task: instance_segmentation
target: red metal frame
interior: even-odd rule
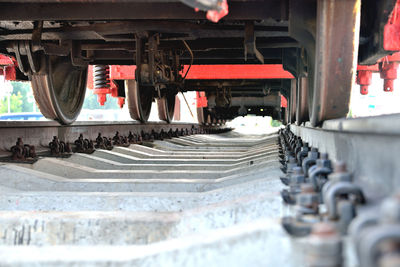
[[[198,92],[197,90],[196,95],[196,107],[198,108],[203,107],[207,107],[208,103],[206,95],[204,91]]]
[[[283,108],[287,108],[287,101],[286,96],[285,98],[282,94],[281,96],[281,107]]]
[[[384,28],[383,44],[384,50],[391,51],[400,51],[400,0],[397,0],[396,4],[390,16],[389,17],[388,21]]]
[[[190,70],[186,79],[253,79],[294,79],[293,75],[287,71],[284,70],[282,64],[269,64],[265,65],[193,65]],[[188,66],[184,66],[183,73],[186,73]]]
[[[293,79],[294,77],[288,72],[284,70],[282,64],[270,64],[268,65],[192,65],[186,79],[212,79],[210,80],[219,79]],[[93,66],[89,66],[87,87],[93,90],[93,93],[98,95],[99,104],[103,106],[106,100],[106,95],[110,93],[112,97],[117,97],[117,92],[118,90],[116,86],[112,81],[117,80],[135,79],[135,74],[136,66],[132,65],[128,66],[112,65],[110,67],[110,88],[93,89]],[[207,107],[207,99],[204,92],[197,94],[197,107]],[[119,97],[118,101],[121,108],[124,103],[124,98]],[[189,66],[185,65],[182,71],[182,76],[188,70]]]
[[[16,80],[16,70],[17,64],[16,60],[12,57],[6,56],[2,54],[0,54],[0,75],[4,75],[5,76],[5,80],[9,80],[14,81]]]

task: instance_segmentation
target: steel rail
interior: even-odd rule
[[[166,132],[180,130],[189,131],[196,128],[198,129],[213,128],[213,126],[204,126],[194,123],[175,123],[169,124],[162,122],[152,122],[144,124],[132,121],[121,121],[117,122],[107,121],[102,122],[96,121],[88,121],[76,122],[71,125],[60,125],[56,122],[52,121],[44,121],[38,122],[26,121],[22,122],[18,121],[0,121],[0,156],[10,155],[10,147],[14,145],[18,138],[22,138],[24,144],[32,145],[36,147],[36,152],[40,152],[43,150],[48,150],[49,143],[56,135],[59,140],[72,143],[82,134],[84,138],[91,140],[95,140],[100,132],[105,137],[113,137],[117,131],[122,135],[126,136],[130,133],[139,135],[143,132],[149,134],[153,131],[157,133],[162,131]]]
[[[295,135],[299,136],[312,147],[317,147],[320,152],[324,152],[329,154],[329,158],[335,161],[343,161],[347,163],[349,171],[353,173],[355,183],[359,184],[363,189],[368,197],[372,199],[380,199],[394,193],[400,186],[400,166],[399,162],[400,154],[400,114],[388,115],[351,119],[341,119],[325,121],[322,127],[318,128],[313,128],[310,124],[306,123],[301,126],[294,125],[290,125],[291,130]]]

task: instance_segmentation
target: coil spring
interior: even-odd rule
[[[95,65],[94,67],[93,76],[94,89],[105,88],[109,88],[110,86],[110,70],[109,65]]]

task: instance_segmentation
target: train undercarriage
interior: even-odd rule
[[[0,53],[13,58],[15,68],[11,79],[31,81],[35,99],[44,116],[68,125],[76,119],[82,107],[88,78],[92,79],[100,99],[112,90],[114,96],[126,98],[132,118],[145,123],[148,119],[152,101],[158,101],[160,119],[171,122],[176,93],[190,91],[204,92],[208,106],[198,105],[200,122],[219,120],[223,121],[247,114],[268,115],[285,122],[295,122],[299,124],[308,121],[314,126],[322,125],[324,120],[345,117],[349,109],[350,91],[355,78],[357,64],[367,72],[383,58],[400,50],[396,33],[399,29],[397,0],[309,0],[227,1],[223,0],[141,1],[78,1],[28,0],[10,1],[0,0]],[[265,77],[246,79],[202,79],[189,79],[191,66],[220,64],[237,65],[247,64],[257,66],[280,65],[292,76]],[[131,74],[134,78],[123,80],[110,80],[109,65],[132,65]],[[394,60],[392,66],[379,68],[385,75],[385,80],[390,80],[390,71],[397,68],[398,62]],[[287,107],[282,107],[279,102],[281,95],[288,101]],[[88,65],[94,65],[93,77],[88,77]]]

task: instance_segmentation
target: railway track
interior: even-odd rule
[[[43,150],[38,159],[30,164],[20,160],[0,164],[0,253],[3,265],[18,266],[277,266],[320,266],[325,262],[332,266],[376,266],[382,262],[397,265],[399,257],[395,246],[390,246],[382,251],[379,242],[396,245],[399,225],[399,198],[393,197],[399,190],[399,129],[388,124],[399,119],[398,114],[376,118],[326,121],[321,128],[291,125],[269,135],[243,135],[230,131],[218,134],[200,134],[213,128],[201,129],[191,124],[145,124],[115,124],[111,126],[85,124],[70,126],[57,126],[50,123],[33,126],[13,124],[3,125],[0,130],[4,137],[2,145],[18,136],[36,145],[47,143],[40,138],[51,138],[56,132],[66,134],[59,138],[69,143],[81,133],[90,138],[96,138],[101,127],[104,136],[111,136],[117,130],[124,134],[129,131],[158,132],[185,128],[199,134],[144,139],[125,146],[115,146],[111,149],[96,149],[90,153],[72,153],[51,156]]]
[[[16,144],[17,139],[21,138],[24,144],[34,146],[36,154],[44,153],[48,155],[51,149],[49,144],[57,137],[58,141],[71,144],[70,150],[77,150],[75,142],[82,134],[82,138],[93,142],[93,150],[97,147],[107,148],[103,141],[99,143],[97,139],[99,135],[103,138],[111,139],[108,148],[112,148],[114,144],[119,145],[126,146],[133,143],[139,143],[143,141],[150,141],[156,139],[161,139],[199,133],[211,132],[217,130],[220,125],[214,124],[208,126],[189,123],[177,123],[169,124],[162,122],[155,122],[144,124],[136,122],[97,122],[93,121],[89,122],[77,122],[72,125],[63,126],[53,121],[36,122],[4,121],[0,123],[0,134],[2,137],[0,141],[0,156],[7,157],[12,153],[11,149],[12,145]],[[61,153],[59,151],[54,154]]]

